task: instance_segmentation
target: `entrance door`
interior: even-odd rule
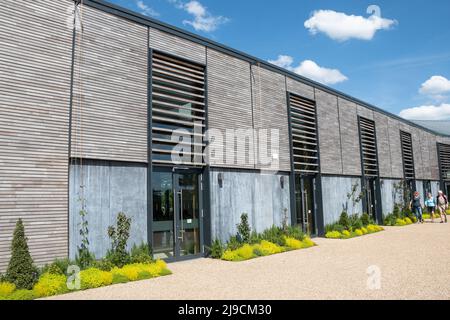
[[[315,222],[315,201],[316,181],[315,177],[311,176],[304,176],[296,175],[295,180],[296,208],[297,220],[297,224],[302,226],[303,231],[311,235],[317,235],[316,227]]]
[[[366,182],[366,190],[367,212],[371,218],[375,221],[377,221],[376,199],[376,180],[374,179],[367,179]]]
[[[182,172],[174,171],[170,168],[154,169],[152,177],[153,207],[153,222],[152,226],[153,236],[153,242],[152,244],[154,257],[167,260],[175,260],[201,254],[201,235],[202,229],[200,181],[201,174],[197,172],[192,172],[188,171]]]
[[[177,257],[195,256],[201,254],[200,234],[201,230],[201,213],[199,193],[199,187],[200,183],[199,178],[199,174],[195,173],[174,173],[175,197],[175,209],[176,243],[176,253]]]

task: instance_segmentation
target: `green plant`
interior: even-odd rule
[[[224,251],[224,247],[222,243],[219,239],[216,239],[212,244],[211,248],[209,248],[210,250],[210,256],[215,259],[220,259],[222,256]]]
[[[41,276],[39,280],[35,285],[33,289],[34,293],[37,297],[46,297],[61,294],[68,292],[67,283],[66,285],[67,280],[65,275],[60,274],[56,274],[46,273]]]
[[[29,300],[33,300],[37,298],[33,290],[32,290],[20,289],[22,290],[17,290],[15,291],[6,298],[9,300],[22,300],[20,301]]]
[[[88,213],[85,209],[79,211],[79,215],[81,220],[79,233],[81,237],[81,243],[78,247],[78,251],[75,259],[78,266],[82,269],[87,268],[95,259],[94,255],[90,252],[89,247],[89,238],[88,240],[89,233],[88,222],[87,217]]]
[[[349,218],[350,229],[353,230],[359,229],[363,227],[363,223],[360,217],[356,214],[352,215]]]
[[[239,240],[238,240],[236,236],[232,236],[228,242],[227,245],[227,250],[236,250],[242,246],[242,245]]]
[[[255,244],[260,242],[261,240],[260,235],[255,231],[253,231],[250,236],[250,244]]]
[[[125,283],[129,282],[128,278],[125,275],[117,273],[113,273],[112,285],[113,284],[118,284]]]
[[[8,296],[15,291],[16,287],[13,283],[5,282],[0,282],[0,297],[6,297]]]
[[[147,244],[145,243],[140,244],[142,245],[137,246],[136,244],[132,247],[130,255],[131,257],[131,263],[150,263],[153,261],[152,256],[152,251],[151,247]]]
[[[355,208],[358,203],[360,203],[364,196],[364,192],[359,192],[358,194],[359,183],[356,183],[352,185],[352,189],[350,193],[347,194],[347,200],[348,198],[347,204],[351,199],[352,203],[352,210],[353,214],[355,212]]]
[[[288,227],[284,229],[286,237],[288,237],[296,239],[302,241],[306,236],[304,232],[302,230],[300,226],[288,226]]]
[[[97,260],[92,262],[90,266],[91,268],[95,268],[104,271],[110,271],[115,267],[112,263],[112,262],[106,259],[100,259],[102,260]]]
[[[363,213],[361,217],[361,221],[363,225],[363,227],[365,227],[371,223],[371,221],[370,217],[368,213]]]
[[[130,262],[130,256],[127,251],[127,242],[129,238],[130,234],[131,222],[131,218],[129,218],[122,212],[117,215],[117,223],[116,227],[110,226],[108,229],[108,235],[112,242],[111,246],[113,247],[108,251],[107,255],[107,259],[111,261],[115,266],[121,267],[125,265]]]
[[[7,281],[14,284],[19,289],[32,289],[33,285],[37,282],[38,276],[38,269],[34,266],[32,257],[30,255],[23,223],[21,219],[19,219],[16,224],[11,247],[11,256],[6,274]]]
[[[338,224],[342,226],[347,230],[350,229],[351,223],[347,212],[345,210],[341,213]]]
[[[40,270],[40,274],[48,273],[57,274],[66,274],[68,267],[75,264],[75,262],[71,262],[69,259],[65,258],[66,259],[55,259],[51,264],[47,265],[46,265]]]
[[[238,235],[243,243],[249,243],[250,239],[251,232],[251,228],[248,221],[248,215],[247,213],[243,213],[241,216],[241,220],[239,224],[237,225]]]
[[[273,226],[272,227],[264,231],[260,236],[261,240],[265,240],[272,243],[276,244],[280,246],[284,246],[285,244],[285,235],[281,227]]]
[[[84,289],[96,288],[112,284],[113,274],[110,272],[103,271],[95,268],[90,268],[80,272],[81,289],[86,290]]]
[[[329,239],[340,239],[342,236],[343,235],[339,232],[337,231],[330,231],[326,233],[325,237]]]
[[[345,230],[345,227],[339,224],[340,223],[335,223],[333,224],[327,225],[325,228],[326,232],[331,232],[336,231],[341,232]]]

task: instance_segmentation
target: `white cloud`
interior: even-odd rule
[[[319,10],[313,12],[312,16],[307,20],[305,21],[304,26],[314,35],[321,32],[325,34],[332,39],[339,41],[345,41],[353,38],[363,40],[371,40],[378,30],[387,30],[397,23],[395,20],[386,19],[374,14],[367,18],[362,16],[349,15],[331,10]]]
[[[319,66],[313,61],[309,60],[305,60],[296,67],[293,66],[294,59],[292,57],[285,55],[279,55],[277,60],[270,60],[268,62],[291,71],[308,78],[324,84],[336,84],[348,80],[348,78],[344,75],[337,69],[331,69]]]
[[[406,119],[411,120],[450,120],[450,104],[445,103],[438,106],[432,105],[427,105],[403,110],[400,112],[400,116]]]
[[[215,16],[210,13],[205,6],[202,5],[199,1],[193,0],[186,3],[182,1],[178,0],[167,0],[171,3],[174,4],[176,8],[185,10],[189,14],[193,16],[193,20],[184,20],[182,24],[190,25],[197,31],[211,32],[216,30],[220,25],[228,22],[230,20],[228,18],[221,16]]]
[[[136,3],[137,7],[140,9],[142,14],[147,16],[151,16],[156,17],[154,16],[159,16],[159,13],[149,6],[145,4],[142,0],[137,0]]]
[[[450,80],[442,76],[432,76],[432,77],[422,84],[422,85],[419,91],[421,94],[430,96],[435,98],[439,100],[445,98],[443,95],[447,93],[450,93]]]

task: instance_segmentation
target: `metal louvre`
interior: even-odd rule
[[[413,153],[412,135],[409,133],[402,131],[400,131],[401,142],[403,162],[404,173],[405,179],[410,180],[414,180],[415,178],[415,169]]]
[[[446,144],[438,144],[439,159],[441,175],[442,179],[447,182],[450,182],[450,145]]]
[[[153,52],[152,57],[152,163],[157,164],[180,164],[194,166],[204,166],[204,134],[206,113],[205,108],[205,68],[192,62],[188,62],[159,52]],[[179,156],[178,160],[174,161],[172,154]],[[181,149],[174,152],[176,145]]]
[[[316,107],[315,102],[289,93],[289,108],[291,123],[291,134],[293,153],[293,157],[294,171],[298,173],[305,173],[310,174],[319,173],[319,162],[316,118]]]
[[[361,146],[361,155],[364,173],[365,177],[378,177],[378,163],[377,150],[376,135],[375,122],[371,120],[359,117],[360,144]]]

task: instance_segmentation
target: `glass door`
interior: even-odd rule
[[[199,178],[199,174],[195,173],[174,173],[175,193],[175,204],[176,244],[176,252],[178,257],[194,256],[201,254],[200,231],[201,233],[201,213],[199,193],[199,187],[200,183]]]
[[[299,226],[300,224],[305,232],[311,235],[316,235],[315,216],[315,194],[316,190],[315,185],[316,178],[309,176],[304,176],[296,175],[295,184],[296,204],[297,222]]]
[[[376,181],[373,179],[367,179],[366,182],[366,194],[367,208],[367,212],[371,218],[375,221],[377,221],[376,208]]]
[[[153,171],[152,179],[153,205],[153,222],[152,226],[153,236],[153,254],[156,259],[175,260],[184,257],[201,255],[201,229],[202,224],[201,211],[200,174],[187,171],[185,172],[175,172],[170,168],[158,168]]]

